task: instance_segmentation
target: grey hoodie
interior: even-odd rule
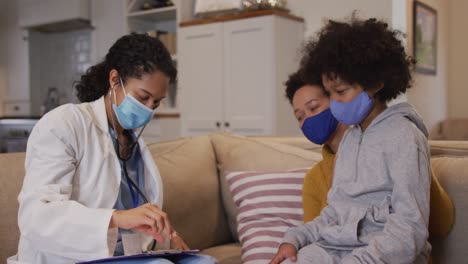
[[[427,139],[428,133],[420,117],[408,103],[401,103],[388,108],[373,120],[363,134],[359,126],[354,126],[348,129],[341,142],[338,150],[332,186],[328,194],[328,205],[316,219],[302,226],[289,229],[282,242],[292,244],[298,249],[302,249],[299,254],[310,255],[317,251],[326,252],[334,255],[332,263],[427,263],[431,248],[428,242],[429,197],[430,193],[430,154]],[[310,256],[314,263],[322,263],[319,256]]]

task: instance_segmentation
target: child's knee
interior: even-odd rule
[[[184,257],[176,262],[179,264],[218,264],[218,261],[214,258],[210,256],[206,255],[192,255],[194,256],[190,256]]]

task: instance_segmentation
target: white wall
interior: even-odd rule
[[[341,20],[349,16],[356,9],[360,18],[374,17],[386,21],[396,29],[407,33],[406,41],[409,54],[412,54],[412,10],[413,0],[330,0],[326,1],[318,0],[290,0],[288,4],[292,13],[304,18],[306,22],[306,29],[305,36],[309,37],[315,34],[323,25],[326,18]],[[409,91],[407,95],[408,101],[414,105],[425,121],[430,130],[437,122],[448,117],[448,57],[449,41],[448,36],[449,26],[447,1],[443,0],[422,0],[437,10],[438,14],[438,66],[437,75],[433,76],[414,73],[415,85]],[[457,2],[451,5],[458,9],[458,13],[466,13],[467,9],[461,9],[468,4],[467,0],[450,0]],[[467,113],[462,107],[468,104],[457,104],[453,110],[454,114]],[[459,34],[458,38],[464,38],[465,42],[459,44],[460,47],[467,47],[468,37]],[[468,80],[454,77],[454,81],[459,87],[461,82],[468,83]],[[458,24],[465,22],[468,18],[465,14],[464,21],[457,20]],[[454,62],[459,65],[468,60],[461,60]],[[468,89],[466,89],[464,98],[468,98]],[[461,102],[459,91],[455,96]],[[463,67],[459,66],[459,71],[463,71]],[[464,74],[463,78],[468,78],[468,74]],[[455,30],[460,33],[458,25]]]
[[[408,95],[408,101],[415,106],[416,110],[421,114],[429,130],[435,126],[437,122],[447,118],[448,116],[448,71],[449,27],[449,10],[446,0],[421,0],[426,4],[437,10],[437,70],[436,75],[428,75],[417,73],[413,74],[415,83],[414,87],[409,90]],[[412,25],[413,17],[412,8],[413,0],[408,0],[408,4],[410,12],[408,12],[408,39],[412,40],[413,34]],[[409,50],[412,51],[412,41],[408,41]]]
[[[468,22],[468,0],[450,0],[449,3],[449,43],[449,75],[448,88],[449,110],[448,108],[450,118],[468,118],[468,65],[468,36],[467,32]]]
[[[6,15],[7,11],[6,8],[0,8],[0,116],[3,116],[3,99],[4,99],[7,82],[7,45],[5,45],[7,38],[7,24]],[[6,6],[6,0],[0,0],[0,6]]]
[[[374,17],[385,20],[390,23],[392,18],[392,0],[310,0],[288,0],[288,6],[292,13],[293,14],[305,18],[305,36],[309,37],[315,34],[324,24],[326,18],[342,20],[345,18],[350,16],[354,10],[358,10],[359,17],[365,18]]]

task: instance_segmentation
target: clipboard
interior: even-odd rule
[[[122,256],[117,256],[99,259],[95,260],[81,262],[75,263],[78,264],[89,264],[100,263],[108,261],[127,260],[145,259],[158,258],[167,258],[179,256],[184,256],[195,255],[201,252],[199,251],[201,250],[160,250],[156,251],[148,251],[144,253],[132,255]]]

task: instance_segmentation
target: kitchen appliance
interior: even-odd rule
[[[18,118],[0,118],[0,153],[17,152],[22,152],[26,151],[27,141],[30,134],[34,126],[37,122],[39,118]]]

